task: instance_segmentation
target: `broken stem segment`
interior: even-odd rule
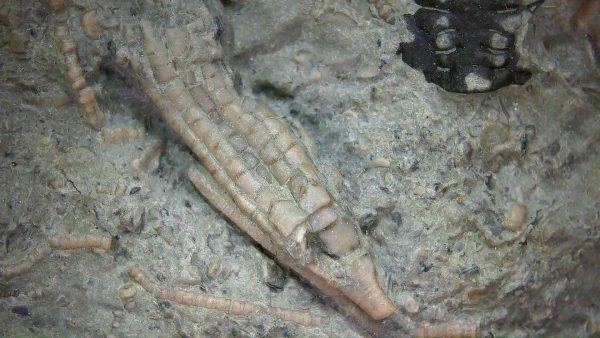
[[[155,297],[172,301],[172,302],[183,305],[217,310],[236,315],[244,315],[265,314],[273,316],[285,321],[290,321],[305,326],[310,326],[314,327],[319,326],[326,320],[326,318],[314,315],[307,311],[289,309],[267,306],[262,304],[235,300],[226,298],[199,293],[186,292],[177,290],[164,289],[147,279],[139,268],[134,267],[129,270],[129,274],[138,284]]]
[[[78,236],[69,235],[52,237],[48,241],[37,248],[33,249],[21,262],[0,267],[0,280],[7,280],[24,274],[31,270],[33,266],[40,262],[50,255],[53,250],[97,249],[95,250],[105,251],[109,250],[111,245],[111,238],[103,235],[88,235]]]

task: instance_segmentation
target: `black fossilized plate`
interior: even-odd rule
[[[411,43],[401,43],[397,53],[402,55],[403,60],[412,67],[422,71],[427,81],[435,83],[450,92],[468,93],[492,91],[511,84],[523,84],[532,76],[528,70],[517,67],[519,56],[515,49],[515,32],[521,28],[523,10],[532,10],[544,0],[539,1],[527,6],[522,5],[520,0],[415,0],[418,5],[423,6],[413,15],[404,16],[408,27],[415,37]]]

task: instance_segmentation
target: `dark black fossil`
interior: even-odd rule
[[[544,1],[542,0],[526,5],[522,4],[523,0],[415,0],[418,5],[423,6],[413,15],[406,15],[405,20],[408,27],[415,37],[411,43],[401,43],[397,53],[402,55],[403,60],[412,67],[422,71],[427,81],[435,83],[450,92],[468,93],[492,91],[511,84],[523,84],[532,76],[528,70],[517,67],[519,56],[515,49],[515,32],[521,28],[521,15],[524,10],[532,11]]]

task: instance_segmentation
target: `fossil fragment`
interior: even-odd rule
[[[421,326],[415,330],[414,336],[421,338],[446,337],[450,338],[451,337],[455,338],[462,337],[475,337],[479,336],[479,329],[477,325],[471,324],[459,324],[445,323],[443,324],[429,325]]]
[[[94,91],[88,86],[84,77],[83,72],[76,53],[76,42],[70,36],[68,28],[64,26],[59,26],[56,31],[56,36],[59,40],[65,59],[67,78],[69,85],[74,93],[84,114],[87,123],[94,129],[99,130],[105,125],[105,118],[104,113],[100,109],[96,100]]]
[[[21,262],[0,267],[0,280],[7,280],[17,276],[22,275],[26,273],[33,268],[33,266],[40,262],[48,256],[51,252],[51,248],[47,245],[43,245],[38,248],[34,249],[31,253],[27,254],[24,260]]]
[[[394,25],[396,21],[393,9],[391,5],[389,4],[387,0],[369,0],[370,3],[374,6],[377,11],[377,13],[385,22],[389,24]]]
[[[172,301],[181,305],[199,307],[218,310],[234,315],[248,315],[261,313],[277,317],[285,321],[289,321],[297,323],[304,326],[318,326],[325,322],[326,318],[314,315],[306,311],[287,309],[263,305],[261,304],[242,301],[208,295],[200,293],[194,293],[168,289],[161,288],[150,281],[146,277],[139,268],[135,267],[129,270],[129,275],[148,292],[156,297]]]
[[[42,244],[31,252],[27,254],[21,262],[0,266],[0,280],[7,280],[26,273],[32,269],[34,265],[40,262],[50,255],[54,249],[55,250],[97,249],[95,250],[105,251],[109,250],[111,245],[111,238],[100,235],[85,235],[81,236],[67,235],[49,238],[48,243]]]
[[[134,308],[136,303],[135,298],[137,291],[134,285],[130,284],[125,284],[118,289],[118,293],[119,297],[121,300],[125,309],[130,310]]]
[[[98,235],[85,235],[80,237],[76,236],[63,236],[53,237],[49,239],[49,243],[51,248],[61,250],[91,249],[96,249],[102,251],[109,251],[111,244],[111,238],[106,236]]]
[[[524,84],[530,77],[530,72],[517,66],[519,56],[515,48],[517,31],[523,27],[522,14],[526,11],[531,11],[544,0],[540,0],[526,6],[520,0],[485,0],[481,1],[461,0],[416,0],[417,4],[423,6],[413,15],[406,15],[405,19],[409,29],[414,34],[414,41],[407,43],[401,43],[397,53],[402,55],[403,60],[412,67],[419,69],[423,72],[427,81],[432,82],[451,92],[467,93],[492,91],[511,84]]]
[[[139,158],[133,160],[130,164],[130,173],[135,177],[139,177],[158,168],[160,156],[164,153],[165,147],[165,143],[161,140],[157,140],[150,145]]]
[[[528,213],[528,209],[525,205],[521,204],[513,204],[508,210],[504,224],[505,228],[511,231],[518,231],[524,226],[527,219]]]

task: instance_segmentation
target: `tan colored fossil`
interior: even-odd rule
[[[198,293],[193,293],[175,290],[161,288],[147,279],[139,268],[135,267],[129,270],[129,275],[149,293],[158,298],[169,300],[178,304],[189,306],[201,307],[223,311],[230,314],[237,315],[265,314],[274,316],[286,321],[290,321],[305,326],[318,326],[325,322],[326,318],[314,315],[309,312],[268,306],[262,304],[240,301]]]
[[[21,262],[0,266],[0,280],[7,280],[24,274],[31,270],[35,265],[39,263],[51,254],[55,250],[66,250],[89,249],[93,249],[101,251],[106,251],[110,249],[112,238],[100,235],[92,235],[88,234],[83,236],[69,235],[58,236],[50,238],[47,243],[42,244],[27,254]]]
[[[105,125],[105,118],[104,113],[100,109],[96,100],[95,93],[87,84],[80,64],[76,52],[76,42],[70,36],[68,28],[64,26],[59,26],[56,31],[56,36],[61,44],[61,49],[64,54],[65,60],[67,79],[71,88],[77,99],[80,106],[84,113],[85,118],[88,124],[94,129],[99,130]]]
[[[381,17],[385,22],[389,24],[394,25],[396,21],[395,14],[393,8],[389,3],[387,0],[369,0],[369,1],[375,8],[379,17]]]
[[[425,338],[446,337],[448,338],[475,337],[479,336],[479,329],[478,325],[472,324],[444,323],[440,324],[422,326],[416,329],[414,333],[414,337]]]
[[[135,177],[139,177],[158,168],[160,156],[164,153],[165,149],[165,143],[161,140],[156,140],[145,149],[141,156],[131,161],[129,169],[130,173]]]
[[[202,2],[185,0],[158,1],[132,21],[126,5],[121,8],[127,18],[118,28],[104,32],[115,45],[114,62],[124,73],[132,75],[167,123],[182,139],[205,167],[208,175],[192,168],[189,172],[190,179],[201,193],[217,208],[285,266],[291,269],[336,302],[342,311],[367,330],[377,330],[381,322],[397,310],[378,283],[375,266],[366,246],[359,238],[355,221],[327,190],[325,183],[304,145],[289,127],[267,106],[249,97],[241,97],[235,89],[226,65],[222,62],[223,52],[217,37],[217,27],[212,15]],[[60,32],[67,61],[69,82],[74,90],[86,87],[85,81],[71,54],[73,42],[64,32]],[[308,237],[319,238],[321,245],[317,247],[309,246]]]
[[[101,132],[104,142],[109,143],[127,143],[140,136],[145,132],[133,128],[127,127],[123,127],[121,128],[110,129],[108,128],[102,128]]]
[[[88,235],[90,234],[82,236],[63,236],[53,237],[49,239],[49,244],[52,249],[63,250],[90,249],[96,249],[102,251],[108,251],[111,246],[111,238],[101,235]]]

